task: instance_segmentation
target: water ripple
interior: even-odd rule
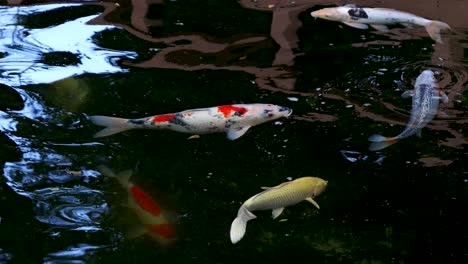
[[[0,38],[0,45],[4,54],[0,59],[0,74],[6,84],[17,85],[19,80],[21,84],[50,83],[73,75],[85,73],[122,72],[126,71],[114,63],[116,58],[135,58],[136,53],[132,51],[120,51],[101,48],[89,40],[98,32],[115,27],[109,25],[101,26],[85,24],[99,15],[94,15],[83,17],[54,26],[41,29],[29,29],[22,25],[19,17],[24,17],[37,12],[44,12],[58,8],[73,7],[77,5],[62,5],[56,5],[8,8],[0,10],[0,24],[5,25],[2,29],[2,38]],[[70,54],[75,57],[74,61],[79,62],[66,65],[56,65],[48,63],[46,59],[47,55],[53,55],[58,52]],[[56,58],[63,58],[62,54]]]
[[[107,204],[103,198],[102,192],[81,186],[76,186],[72,188],[63,188],[53,187],[36,190],[31,195],[36,199],[35,209],[36,215],[36,219],[42,222],[58,227],[70,228],[71,230],[94,231],[102,230],[99,226],[99,220],[108,210]]]

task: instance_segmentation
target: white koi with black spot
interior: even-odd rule
[[[136,119],[128,119],[105,116],[90,116],[89,119],[95,124],[106,128],[96,133],[93,137],[102,137],[133,129],[152,129],[161,130],[165,129],[180,132],[194,134],[206,134],[210,133],[223,132],[227,133],[227,139],[234,140],[245,134],[250,127],[257,125],[283,117],[289,117],[293,111],[289,108],[272,104],[233,104],[213,107],[188,110],[180,112],[153,116]]]
[[[374,28],[380,31],[389,31],[387,25],[401,24],[401,25],[409,27],[412,25],[424,26],[430,37],[438,43],[443,43],[440,34],[440,30],[449,30],[450,26],[443,22],[424,18],[413,14],[392,9],[382,8],[366,8],[357,6],[353,4],[348,4],[343,6],[326,8],[311,12],[312,17],[341,22],[352,27],[362,29],[367,29],[369,25]]]

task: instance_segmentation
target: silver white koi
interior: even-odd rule
[[[388,25],[400,24],[407,27],[414,25],[424,26],[430,37],[438,43],[443,43],[440,34],[440,30],[449,30],[451,29],[449,25],[443,22],[434,20],[430,20],[413,14],[392,9],[382,8],[364,8],[351,4],[342,6],[326,8],[311,12],[312,17],[341,22],[349,26],[361,29],[367,29],[369,25],[374,28],[380,31],[388,31]]]
[[[266,190],[253,196],[243,203],[239,209],[237,216],[231,224],[230,235],[231,242],[234,244],[241,240],[246,231],[246,226],[248,221],[257,217],[251,211],[262,210],[272,210],[272,215],[273,219],[277,218],[283,211],[284,207],[296,204],[304,200],[308,201],[318,208],[320,207],[313,199],[323,192],[327,185],[327,181],[314,177],[302,177],[289,182],[286,182],[272,188],[264,187],[262,188]]]
[[[104,126],[105,128],[94,135],[94,137],[102,137],[133,129],[150,129],[161,130],[165,129],[179,132],[195,134],[203,134],[221,132],[227,133],[227,139],[234,140],[245,134],[250,127],[269,121],[275,120],[282,117],[288,117],[292,112],[291,108],[270,104],[235,104],[212,107],[188,110],[176,113],[165,114],[135,119],[128,119],[105,116],[89,116],[90,121],[99,126]]]
[[[414,91],[407,91],[402,94],[402,98],[406,98],[412,96],[413,98],[410,118],[403,132],[394,137],[385,137],[381,135],[373,135],[369,137],[369,141],[374,142],[370,145],[369,149],[373,151],[382,149],[397,142],[402,139],[415,134],[421,137],[421,129],[424,127],[434,118],[438,111],[439,100],[446,104],[448,101],[447,95],[438,89],[437,84],[434,77],[434,73],[430,70],[424,70],[417,78],[414,87]]]

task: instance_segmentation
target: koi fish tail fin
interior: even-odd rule
[[[253,219],[257,217],[249,211],[243,204],[239,209],[237,217],[234,220],[231,225],[230,234],[231,242],[234,244],[241,240],[244,235],[246,231],[246,226],[248,221]]]
[[[451,30],[451,27],[447,24],[443,22],[434,20],[425,26],[426,30],[431,38],[437,42],[439,43],[443,43],[440,33],[441,30]]]
[[[130,181],[130,176],[131,178],[133,172],[131,170],[127,170],[117,173],[117,174],[112,170],[106,166],[102,165],[101,165],[97,167],[98,171],[102,173],[101,174],[107,177],[116,178],[119,182],[121,184],[124,186],[127,186],[129,181]]]
[[[128,122],[128,119],[114,117],[104,116],[90,116],[89,119],[93,123],[98,126],[104,126],[105,128],[99,131],[95,134],[94,135],[95,138],[108,136],[114,134],[119,133],[133,128],[135,127],[131,126]]]
[[[374,151],[382,149],[387,147],[398,142],[400,138],[396,137],[385,137],[381,135],[377,135],[377,134],[369,137],[368,140],[372,142],[372,143],[369,148],[369,150]]]

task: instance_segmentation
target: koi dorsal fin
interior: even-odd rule
[[[361,7],[355,4],[349,3],[350,4],[345,4],[344,7],[354,8],[358,8]]]

